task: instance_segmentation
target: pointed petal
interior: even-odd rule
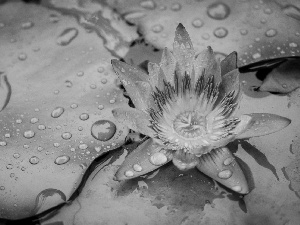
[[[199,163],[197,167],[200,171],[209,176],[218,182],[231,189],[239,193],[245,194],[249,192],[249,190],[247,182],[243,172],[238,164],[235,159],[235,158],[228,148],[224,147],[222,148],[218,148],[213,150],[209,153],[204,155],[199,158]]]
[[[113,59],[112,62],[113,67],[119,78],[124,86],[136,108],[143,110],[147,110],[147,104],[144,103],[148,101],[146,101],[141,93],[143,90],[139,89],[139,86],[136,86],[134,82],[139,81],[147,82],[147,79],[149,79],[148,75],[146,74],[141,70],[131,66],[118,60]]]
[[[223,76],[222,77],[222,81],[219,87],[219,92],[218,99],[216,102],[218,103],[229,93],[233,91],[235,91],[235,102],[239,102],[242,93],[240,89],[240,85],[239,78],[240,74],[237,68],[234,70],[233,70]]]
[[[230,53],[225,59],[221,61],[221,76],[223,76],[231,71],[235,69],[237,69],[237,52],[233,51],[235,52]]]
[[[172,156],[161,148],[164,146],[158,145],[154,142],[152,138],[148,139],[140,145],[128,155],[114,177],[118,180],[122,180],[131,179],[148,173],[156,169],[170,161]]]
[[[175,82],[174,81],[174,73],[176,65],[176,60],[173,54],[166,48],[163,51],[161,60],[160,65],[166,77],[166,80],[171,83]]]
[[[186,71],[190,74],[192,70],[194,57],[195,57],[195,51],[189,35],[185,29],[185,27],[180,23],[177,27],[174,40],[173,49],[174,56],[179,64],[180,66],[180,75],[182,75],[183,76],[185,71]]]
[[[215,84],[220,83],[221,81],[221,68],[220,63],[216,58],[211,47],[209,46],[208,45],[207,49],[199,53],[194,61],[194,65],[195,69],[196,81],[201,75],[203,70],[205,70],[204,77],[205,75],[205,81],[207,81],[210,76],[214,76],[214,80]]]
[[[291,120],[287,118],[278,115],[265,113],[254,113],[250,114],[246,114],[246,115],[251,117],[251,120],[248,125],[248,129],[236,136],[237,139],[249,138],[252,137],[261,136],[273,133],[278,131],[284,128],[290,124]]]
[[[158,64],[150,62],[148,64],[148,68],[150,83],[151,84],[153,88],[157,86],[158,84],[158,80],[159,72],[160,68]]]
[[[197,157],[193,154],[186,152],[185,151],[181,149],[182,150],[178,150],[173,154],[173,158],[172,160],[175,166],[179,169],[184,171],[195,167],[198,163],[198,157]]]
[[[118,122],[122,123],[131,129],[135,131],[146,135],[152,137],[154,137],[155,132],[149,127],[151,125],[150,120],[150,116],[146,113],[140,110],[138,110],[134,108],[126,107],[128,108],[117,108],[112,110],[112,113],[114,117],[118,120]]]

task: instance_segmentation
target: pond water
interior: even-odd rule
[[[139,225],[170,224],[191,225],[195,224],[280,225],[298,225],[300,220],[300,88],[300,2],[296,0],[234,0],[222,1],[200,0],[168,1],[150,0],[65,0],[7,1],[0,1],[0,127],[0,224],[90,224]],[[143,94],[131,90],[127,79],[119,79],[111,64],[111,59],[118,59],[137,68],[137,70],[124,66],[143,87],[144,92],[152,81],[143,82],[143,73],[154,73],[155,67],[147,62],[160,63],[164,48],[173,49],[176,56],[175,31],[179,23],[183,24],[190,38],[194,50],[186,46],[179,50],[186,53],[185,57],[179,56],[183,63],[211,46],[217,59],[224,60],[227,55],[236,50],[240,86],[242,93],[237,115],[249,114],[255,117],[252,113],[275,114],[279,116],[255,120],[245,138],[233,139],[227,146],[245,177],[249,190],[247,194],[231,190],[227,184],[194,168],[182,171],[170,162],[145,174],[139,164],[130,164],[130,155],[142,142],[147,143],[147,130],[141,121],[139,111],[120,121],[114,112],[130,107],[143,108]],[[133,169],[121,174],[133,179],[117,181],[115,175],[119,168],[126,168],[128,163]],[[155,155],[159,163],[163,164],[172,156],[166,155]],[[138,152],[137,159],[142,161],[146,155]],[[183,44],[190,43],[183,34]],[[143,165],[151,166],[147,157]],[[145,129],[145,133],[134,132]],[[227,83],[235,83],[228,78]]]

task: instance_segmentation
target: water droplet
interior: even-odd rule
[[[177,3],[173,3],[171,7],[171,10],[175,11],[179,11],[181,8],[182,7],[181,4]]]
[[[11,164],[7,164],[6,167],[8,169],[13,169],[13,165]]]
[[[100,152],[102,148],[100,146],[96,146],[95,149],[96,152]]]
[[[6,25],[4,23],[0,22],[0,28],[2,28]]]
[[[35,118],[31,118],[30,122],[33,124],[37,123],[39,120],[40,119],[33,117]]]
[[[29,139],[35,136],[35,132],[31,130],[26,130],[28,131],[25,131],[23,135],[24,137]]]
[[[46,128],[46,126],[41,124],[39,126],[38,124],[38,129],[41,130],[45,130]]]
[[[264,24],[268,21],[266,19],[262,19],[259,21],[263,24]]]
[[[159,33],[163,30],[163,26],[159,24],[155,24],[157,25],[152,26],[152,28],[151,28],[154,33]]]
[[[70,80],[66,80],[65,82],[65,86],[68,87],[72,87],[73,85],[73,84]]]
[[[22,119],[17,119],[16,122],[18,124],[22,123]]]
[[[111,105],[112,104],[113,104],[117,101],[114,99],[112,99],[109,101]]]
[[[104,109],[104,105],[100,105],[99,104],[98,109],[103,110]]]
[[[15,173],[11,173],[10,176],[11,178],[15,177]]]
[[[64,30],[59,36],[56,40],[56,42],[58,45],[65,46],[71,43],[71,41],[75,39],[76,38],[78,34],[78,30],[75,28],[68,28]]]
[[[54,147],[59,147],[60,145],[60,144],[56,142],[54,143],[53,144]]]
[[[231,177],[232,175],[232,171],[228,170],[224,170],[218,173],[218,177],[222,179],[227,179]]]
[[[72,103],[70,107],[73,109],[77,108],[78,106],[78,104],[74,103],[73,104]]]
[[[150,9],[151,10],[155,9],[156,5],[154,1],[150,0],[147,0],[140,2],[140,6],[146,9]]]
[[[218,27],[220,28],[216,28],[214,31],[214,35],[219,38],[223,38],[227,36],[228,32],[228,30],[227,29],[223,27]]]
[[[20,156],[20,154],[18,153],[14,153],[13,156],[15,159],[19,158]]]
[[[94,138],[101,141],[106,141],[111,139],[114,135],[116,131],[116,125],[112,122],[108,120],[99,120],[94,123],[91,128],[91,133]]]
[[[28,29],[34,26],[34,23],[30,21],[22,23],[22,25],[21,25],[23,29]]]
[[[43,147],[39,146],[38,145],[37,149],[39,152],[43,150]]]
[[[80,131],[84,130],[83,129],[83,127],[79,126],[78,129]]]
[[[136,164],[134,164],[133,167],[134,170],[138,172],[142,171],[142,167],[140,165]]]
[[[70,159],[70,157],[66,155],[61,155],[63,156],[59,156],[55,159],[54,163],[58,165],[61,165],[67,163]]]
[[[106,70],[102,67],[100,67],[96,70],[100,73],[102,73]]]
[[[223,164],[227,166],[232,163],[234,159],[230,157],[228,158],[226,158],[223,163]]]
[[[237,192],[241,192],[242,190],[241,186],[236,186],[232,187],[232,189],[233,190]]]
[[[20,53],[18,57],[19,60],[23,61],[27,59],[27,54],[25,53]]]
[[[62,107],[57,107],[52,111],[51,115],[53,118],[57,118],[61,116],[64,112],[64,108]]]
[[[77,76],[81,77],[82,75],[83,77],[84,73],[83,71],[79,71],[77,74]]]
[[[29,145],[25,144],[24,143],[23,148],[28,149],[29,147]]]
[[[79,117],[80,119],[84,121],[88,119],[89,119],[89,114],[85,113],[82,113]]]
[[[91,84],[90,87],[92,89],[96,89],[97,86],[95,84]]]
[[[211,37],[210,36],[208,33],[204,33],[201,37],[203,38],[201,39],[207,40]]]
[[[196,28],[199,28],[203,26],[204,24],[204,22],[199,18],[197,18],[192,21],[192,25]]]
[[[156,152],[158,153],[154,153],[150,158],[150,162],[154,165],[159,166],[165,164],[167,161],[168,160],[166,155],[160,152]]]
[[[84,150],[88,148],[88,145],[83,143],[84,144],[81,144],[79,145],[79,149]]]
[[[39,163],[39,158],[36,156],[32,156],[29,160],[30,163],[34,165]]]
[[[252,55],[253,60],[254,59],[257,59],[261,57],[261,54],[260,53],[256,53]]]
[[[107,79],[106,78],[102,78],[101,81],[102,84],[106,84],[107,83]]]
[[[295,48],[299,46],[297,44],[293,42],[294,43],[289,43],[289,47],[294,48]]]
[[[273,13],[272,9],[268,8],[265,8],[264,11],[265,14],[272,14]]]
[[[59,90],[55,90],[54,93],[54,94],[58,95],[56,94],[59,94],[60,91]]]
[[[10,138],[11,136],[11,134],[10,133],[6,133],[5,136],[5,138]]]
[[[208,5],[207,12],[208,16],[212,18],[212,19],[221,20],[222,20],[228,17],[230,13],[230,9],[229,6],[224,3],[220,2],[216,2],[218,3],[214,3],[209,6]]]
[[[283,89],[284,88],[287,88],[287,85],[286,84],[282,84]]]
[[[265,35],[268,37],[272,37],[276,36],[277,32],[278,31],[274,29],[270,29],[266,31]]]
[[[55,23],[56,23],[60,20],[59,19],[58,15],[53,14],[52,13],[49,17],[50,22]]]
[[[129,177],[133,177],[134,175],[135,174],[131,171],[129,170],[124,173],[125,175],[125,176]]]
[[[5,190],[5,187],[4,186],[0,186],[0,190],[3,190],[1,191]]]

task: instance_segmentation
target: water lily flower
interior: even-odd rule
[[[280,130],[288,125],[291,121],[286,118],[277,115],[256,113],[243,115],[239,117],[234,116],[242,94],[239,81],[239,72],[237,68],[237,55],[234,51],[222,61],[217,60],[210,46],[204,51],[196,55],[190,38],[183,25],[179,24],[176,30],[172,53],[166,48],[162,54],[161,64],[149,63],[148,67],[149,75],[142,71],[118,60],[112,60],[113,67],[131,99],[135,107],[119,108],[113,110],[114,117],[134,131],[144,134],[149,137],[128,155],[116,174],[116,180],[122,180],[129,179],[143,175],[158,168],[172,160],[175,166],[182,170],[190,169],[195,167],[205,174],[236,192],[245,194],[249,192],[247,181],[242,170],[231,152],[225,145],[234,140],[269,134]]]

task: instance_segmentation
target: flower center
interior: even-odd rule
[[[192,111],[187,111],[182,113],[177,116],[173,123],[173,127],[176,132],[181,136],[187,138],[193,138],[197,137],[202,136],[207,133],[206,132],[205,126],[206,128],[206,120],[205,116],[199,115],[199,113]]]

